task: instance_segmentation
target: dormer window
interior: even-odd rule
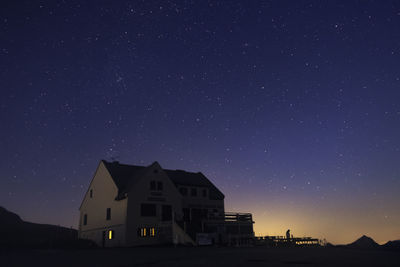
[[[89,194],[91,199],[92,197],[93,199],[93,189],[90,189]]]
[[[157,189],[158,191],[162,191],[163,189],[163,183],[160,181],[158,181],[157,184]]]
[[[160,181],[156,181],[152,180],[151,182],[150,180],[150,190],[153,191],[162,191],[163,189],[163,183]]]

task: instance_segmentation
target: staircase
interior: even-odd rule
[[[194,246],[198,245],[196,243],[174,220],[172,225],[173,231],[173,243],[176,244],[192,245]]]

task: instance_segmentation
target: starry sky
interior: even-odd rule
[[[93,1],[20,1],[4,0],[0,5],[0,204],[29,221],[77,227],[80,203],[100,160],[116,159],[123,163],[147,166],[156,160],[165,168],[204,172],[225,194],[226,211],[252,212],[257,235],[283,235],[288,228],[294,235],[324,238],[333,243],[348,243],[366,233],[380,243],[400,238],[400,1]]]

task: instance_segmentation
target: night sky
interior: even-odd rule
[[[348,243],[366,233],[380,243],[400,238],[400,1],[77,1],[6,1],[0,2],[0,204],[29,221],[78,227],[80,203],[100,160],[117,159],[122,163],[146,166],[157,160],[163,168],[203,172],[225,195],[226,211],[253,212],[256,235],[283,235],[288,228],[294,235],[324,238],[333,243]]]

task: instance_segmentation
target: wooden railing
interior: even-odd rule
[[[225,215],[215,215],[213,214],[208,216],[208,220],[216,221],[231,222],[243,222],[254,223],[252,219],[252,214],[250,213],[241,213],[227,212],[223,214]]]

